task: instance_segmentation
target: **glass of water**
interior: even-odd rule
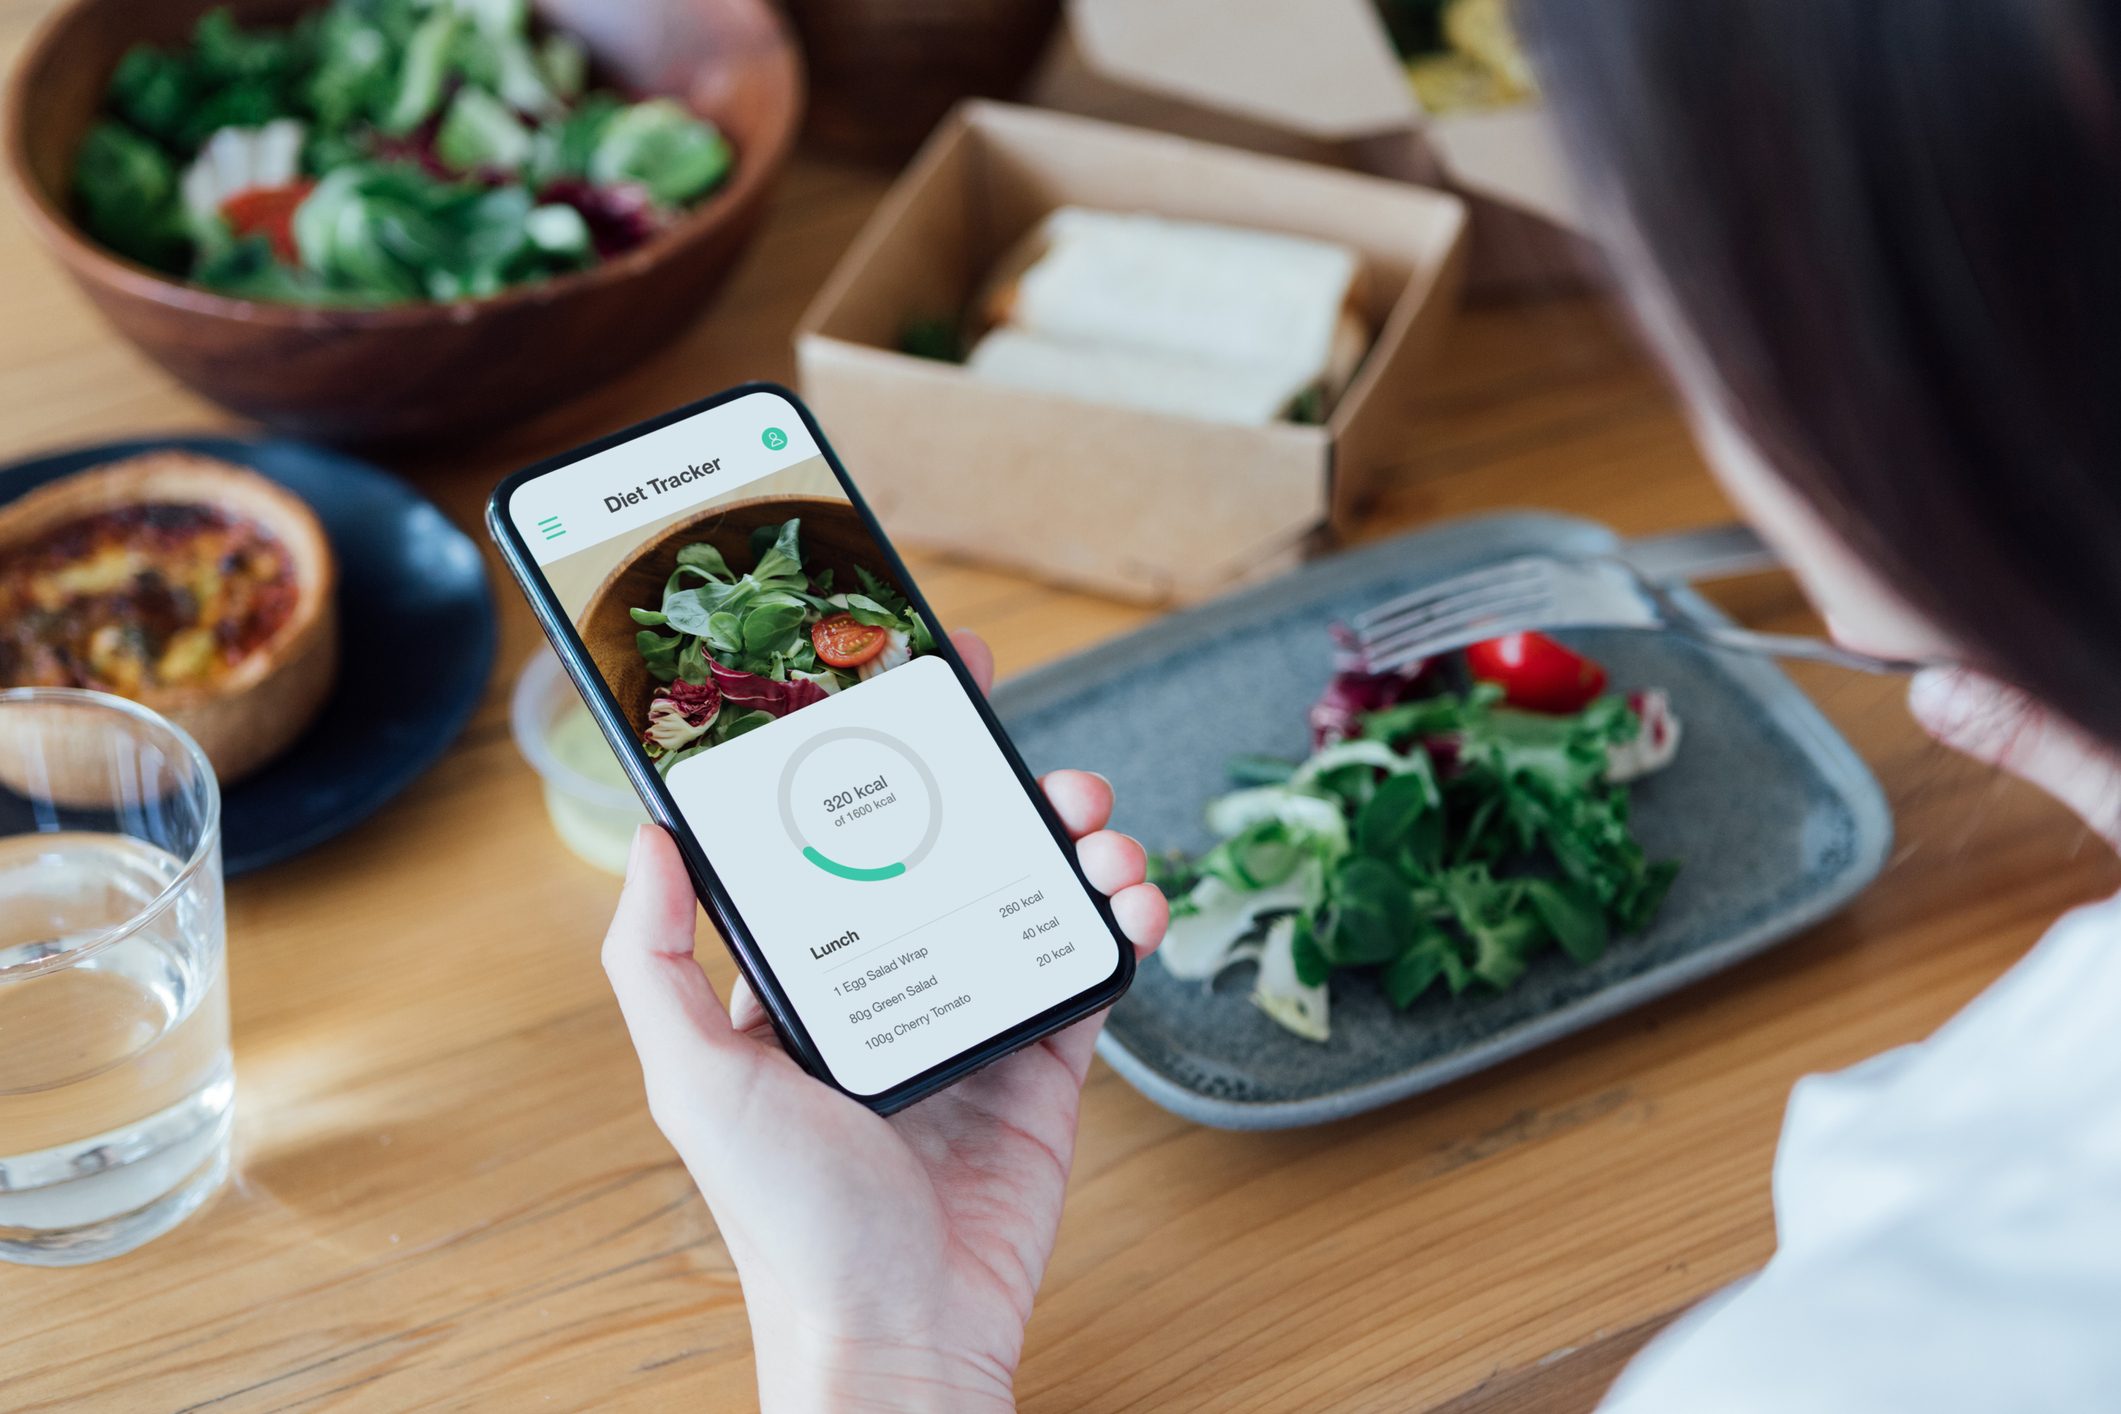
[[[228,1170],[232,1098],[218,787],[204,755],[188,735],[152,711],[122,699],[84,690],[31,688],[0,691],[0,1259],[42,1265],[74,1265],[122,1253],[168,1230],[212,1196]]]

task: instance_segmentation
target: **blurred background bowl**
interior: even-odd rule
[[[576,625],[592,660],[636,735],[644,734],[651,691],[657,686],[635,646],[640,627],[630,617],[630,608],[658,608],[679,550],[693,543],[713,544],[735,573],[746,573],[755,565],[749,542],[753,529],[800,517],[799,543],[804,569],[811,574],[831,570],[835,592],[858,587],[857,565],[890,579],[875,540],[850,504],[842,501],[805,497],[763,497],[711,507],[695,517],[672,524],[614,568],[590,598]]]
[[[510,727],[518,749],[539,776],[548,815],[558,836],[575,855],[608,873],[624,874],[634,830],[649,819],[646,811],[556,656],[542,646],[524,667],[511,694]]]
[[[629,90],[676,97],[719,126],[736,149],[730,180],[656,240],[593,268],[472,302],[324,310],[239,300],[183,283],[109,251],[81,232],[71,213],[71,178],[77,146],[96,116],[117,60],[136,42],[180,43],[205,11],[226,6],[243,25],[283,25],[319,4],[309,0],[78,0],[60,11],[32,42],[8,96],[7,168],[38,236],[116,328],[180,381],[231,409],[289,431],[336,440],[401,440],[472,432],[544,411],[613,377],[677,334],[715,292],[745,247],[799,127],[803,97],[801,62],[782,21],[764,0],[538,0],[539,18],[579,36],[591,50],[600,77]]]
[[[814,84],[806,130],[819,147],[869,162],[894,164],[908,157],[955,102],[967,96],[1006,97],[1014,95],[1033,68],[1058,22],[1062,0],[784,0],[784,6],[800,38]]]

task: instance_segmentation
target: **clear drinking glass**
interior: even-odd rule
[[[174,1226],[210,1198],[228,1171],[233,1090],[226,983],[219,791],[209,763],[191,737],[152,711],[116,697],[72,689],[0,690],[0,1260],[69,1266],[126,1252]]]

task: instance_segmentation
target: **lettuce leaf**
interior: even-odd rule
[[[586,174],[592,182],[604,185],[636,183],[647,188],[656,201],[669,207],[685,204],[720,184],[732,165],[732,150],[720,131],[672,99],[660,98],[639,102],[616,112],[603,126],[588,159]]]
[[[183,259],[189,240],[175,168],[157,145],[116,123],[102,121],[90,129],[83,140],[76,160],[74,194],[88,232],[110,248],[148,265],[165,268]]]
[[[1648,860],[1627,825],[1627,793],[1607,780],[1610,753],[1643,729],[1621,699],[1603,699],[1570,716],[1537,715],[1504,709],[1493,691],[1478,688],[1463,694],[1438,691],[1355,716],[1352,730],[1296,764],[1247,757],[1233,764],[1233,776],[1253,783],[1210,802],[1205,821],[1221,841],[1198,857],[1157,860],[1152,876],[1172,899],[1170,970],[1182,977],[1211,977],[1236,960],[1260,962],[1253,999],[1286,1028],[1316,1041],[1328,1034],[1324,987],[1336,969],[1374,970],[1393,1006],[1405,1008],[1440,984],[1454,995],[1469,987],[1508,988],[1549,947],[1584,965],[1601,957],[1612,936],[1647,926],[1669,888],[1677,866]]]

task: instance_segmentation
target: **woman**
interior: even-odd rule
[[[1917,677],[1911,704],[1933,734],[2048,789],[2112,841],[2121,829],[2121,82],[2121,10],[2081,0],[1518,0],[1605,243],[1685,397],[1706,453],[1735,498],[1785,553],[1839,638],[1878,654],[1970,665]],[[1691,1315],[1639,1360],[1609,1402],[1621,1414],[1940,1414],[2121,1409],[2121,988],[2121,904],[2073,913],[2006,977],[1930,1040],[1797,1088],[1776,1169],[1779,1251],[1762,1274]],[[645,836],[605,952],[644,1061],[652,1109],[707,1194],[743,1278],[767,1408],[1007,1408],[1023,1326],[1054,1232],[1093,1022],[887,1123],[805,1079],[772,1046],[748,997],[726,1016],[689,959],[694,901],[667,841]],[[1133,844],[1102,830],[1111,796],[1096,779],[1063,773],[1048,786],[1136,944],[1151,945],[1164,923]]]

